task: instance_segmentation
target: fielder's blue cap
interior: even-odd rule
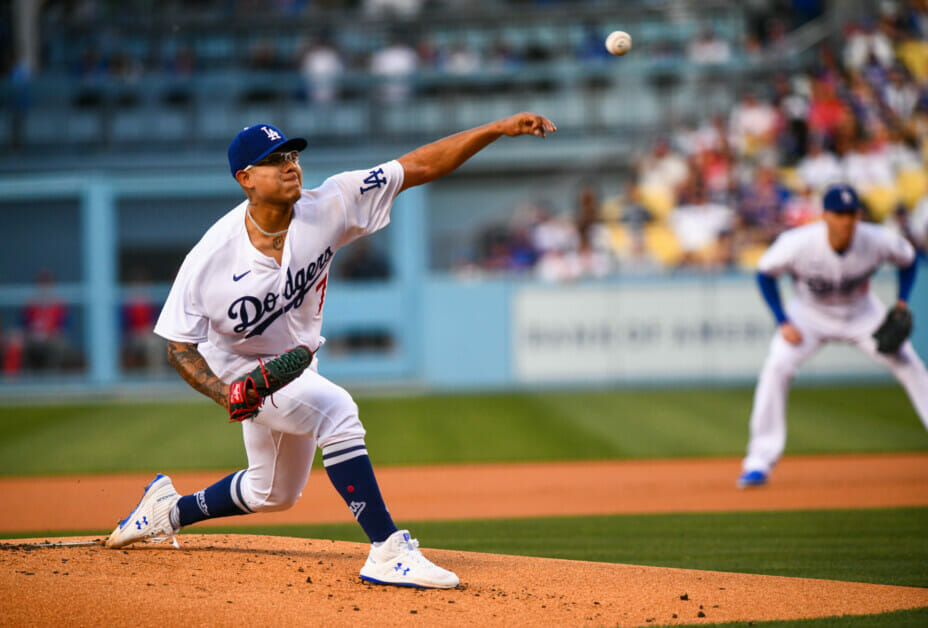
[[[839,213],[852,213],[857,212],[860,206],[857,194],[851,186],[844,184],[833,184],[827,189],[823,199],[823,208],[827,211]]]
[[[258,124],[243,129],[232,142],[228,150],[228,156],[231,173],[233,178],[238,171],[264,158],[272,152],[296,150],[301,151],[305,149],[308,144],[304,138],[296,138],[288,139],[281,130],[271,124]]]

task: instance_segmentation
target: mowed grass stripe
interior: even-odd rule
[[[745,448],[752,390],[748,388],[725,389],[637,390],[358,398],[371,455],[376,465],[392,465],[741,455]],[[239,468],[245,461],[239,425],[228,423],[224,410],[206,400],[171,403],[111,403],[28,406],[0,406],[0,475],[60,474],[166,470],[170,471]],[[928,451],[928,436],[900,387],[888,386],[797,388],[790,396],[788,453],[826,453]]]

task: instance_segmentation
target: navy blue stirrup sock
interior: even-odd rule
[[[253,512],[245,504],[241,494],[241,482],[246,470],[241,470],[226,477],[205,489],[190,495],[181,497],[176,506],[178,516],[176,521],[171,522],[184,526],[208,519],[229,516],[248,514]]]
[[[349,507],[364,531],[372,542],[383,542],[397,529],[383,501],[363,439],[359,438],[322,448],[324,467],[333,485]]]

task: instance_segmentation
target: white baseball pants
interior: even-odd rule
[[[256,418],[242,422],[243,436],[248,460],[248,468],[241,482],[242,498],[252,512],[284,510],[292,507],[300,496],[309,477],[316,447],[324,447],[348,440],[364,438],[365,431],[359,419],[358,407],[347,391],[318,374],[316,361],[298,378],[273,395],[273,403],[267,398]]]
[[[797,300],[791,301],[787,313],[790,320],[803,336],[800,345],[789,344],[778,331],[772,340],[769,353],[763,366],[756,386],[750,424],[750,439],[742,466],[744,471],[758,470],[768,473],[784,452],[786,439],[786,403],[791,381],[801,364],[814,354],[826,342],[836,341],[851,343],[875,360],[889,369],[904,388],[924,426],[928,430],[928,372],[909,341],[905,342],[897,355],[888,356],[878,352],[872,334],[885,317],[886,309],[872,293],[849,311],[847,317],[837,318]]]

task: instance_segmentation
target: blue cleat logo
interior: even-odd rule
[[[147,526],[148,524],[147,518],[143,516],[141,520],[136,520],[135,524],[138,530],[142,529],[143,524]]]
[[[404,576],[408,574],[411,568],[404,568],[401,563],[397,563],[396,567],[393,569],[397,572]]]

